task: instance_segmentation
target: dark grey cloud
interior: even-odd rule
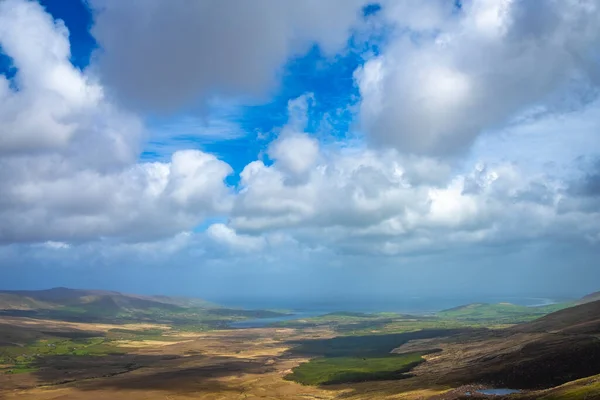
[[[581,179],[576,182],[572,184],[571,188],[573,192],[583,196],[600,197],[600,159],[598,159],[584,175]]]
[[[231,171],[231,167],[214,156],[197,150],[176,151],[167,163],[137,163],[143,126],[138,117],[115,106],[107,97],[103,86],[89,75],[73,67],[69,60],[70,54],[69,34],[63,23],[55,20],[36,2],[16,0],[0,1],[0,47],[13,62],[17,70],[14,80],[18,83],[18,90],[11,86],[4,75],[0,75],[0,220],[0,243],[33,242],[58,241],[76,242],[94,240],[109,236],[130,240],[149,240],[173,235],[191,229],[207,216],[227,211],[230,190],[222,181]]]
[[[180,106],[204,100],[214,94],[248,95],[261,96],[277,84],[279,72],[289,57],[303,53],[313,44],[318,44],[328,55],[344,49],[352,27],[361,19],[361,7],[367,1],[359,0],[302,1],[284,0],[212,0],[198,1],[176,0],[167,1],[157,0],[91,0],[91,4],[96,13],[92,33],[101,47],[95,56],[97,72],[111,89],[132,104],[160,111],[171,111]]]

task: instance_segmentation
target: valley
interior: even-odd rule
[[[129,295],[113,292],[75,290],[61,288],[35,292],[0,292],[0,399],[66,400],[71,399],[286,399],[469,399],[474,398],[539,399],[600,399],[600,301],[588,298],[573,302],[540,307],[526,307],[507,304],[472,304],[428,315],[374,314],[343,312],[275,321],[263,327],[234,327],[232,323],[260,318],[277,320],[284,312],[228,309],[201,300]],[[520,392],[508,395],[482,394],[485,388],[512,388]]]

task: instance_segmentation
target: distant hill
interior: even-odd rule
[[[9,310],[55,309],[63,307],[80,307],[87,308],[96,306],[111,309],[117,308],[122,309],[140,309],[159,308],[174,309],[179,307],[186,308],[190,307],[203,308],[218,308],[219,306],[204,300],[191,298],[160,296],[148,296],[122,293],[113,291],[72,289],[61,287],[51,289],[32,291],[25,290],[9,291],[0,291],[0,309]]]
[[[588,302],[549,314],[534,321],[511,328],[518,332],[542,332],[568,334],[600,334],[600,300]]]
[[[499,303],[495,304],[481,303],[473,303],[444,310],[437,313],[438,317],[462,320],[470,320],[485,321],[501,323],[518,323],[528,321],[565,308],[571,305],[567,303],[554,304],[543,306],[532,307],[517,305],[509,303]]]
[[[587,295],[581,298],[579,301],[580,304],[585,303],[596,301],[600,300],[600,291],[599,291]]]
[[[70,321],[91,322],[108,322],[147,321],[192,324],[203,322],[212,324],[223,323],[227,320],[235,320],[278,316],[283,314],[276,312],[261,310],[247,310],[227,309],[204,300],[184,297],[150,296],[122,293],[113,291],[72,289],[61,287],[46,290],[32,291],[25,290],[11,291],[0,291],[0,316],[10,316],[40,318]]]
[[[200,299],[162,296],[147,296],[100,290],[86,290],[58,287],[46,290],[31,291],[27,290],[7,291],[0,291],[0,315],[25,316],[34,317],[83,321],[109,319],[154,319],[179,317],[183,318],[187,315],[220,310],[219,306]]]

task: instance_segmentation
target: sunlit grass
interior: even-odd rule
[[[54,356],[63,356],[67,355],[76,356],[103,356],[111,354],[122,354],[124,352],[104,338],[76,339],[53,339],[38,340],[24,346],[4,346],[0,347],[0,364],[9,365],[10,367],[5,369],[5,373],[18,373],[31,372],[36,370],[35,361],[40,358]]]
[[[355,382],[402,379],[406,377],[406,373],[424,360],[419,353],[403,355],[390,355],[379,357],[343,357],[321,358],[314,359],[293,369],[292,373],[287,375],[284,379],[291,380],[306,385],[322,385]]]

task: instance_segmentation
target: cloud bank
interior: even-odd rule
[[[383,1],[381,10],[365,18],[363,1],[276,1],[130,2],[94,0],[90,3],[94,17],[92,32],[100,47],[84,71],[72,66],[68,28],[34,1],[8,0],[0,3],[0,49],[11,61],[16,75],[0,75],[0,260],[4,264],[44,259],[69,261],[135,259],[137,263],[171,259],[237,268],[342,263],[366,266],[376,260],[389,263],[441,252],[455,261],[465,249],[480,251],[482,259],[503,247],[573,243],[598,252],[600,244],[599,161],[600,104],[596,98],[600,73],[596,44],[600,38],[600,8],[594,1],[534,1],[487,0],[454,2]],[[151,115],[176,112],[192,115],[197,106],[228,96],[262,101],[276,91],[287,61],[318,45],[323,53],[323,69],[329,60],[355,50],[363,61],[351,75],[359,98],[350,126],[359,132],[325,141],[314,132],[310,110],[321,101],[308,87],[304,95],[288,100],[288,122],[259,137],[265,144],[252,160],[236,170],[231,154],[211,152],[199,146],[180,145],[166,161],[142,160]],[[377,51],[356,50],[359,45],[378,37]],[[182,124],[162,124],[161,138]],[[234,120],[222,124],[242,129]]]

